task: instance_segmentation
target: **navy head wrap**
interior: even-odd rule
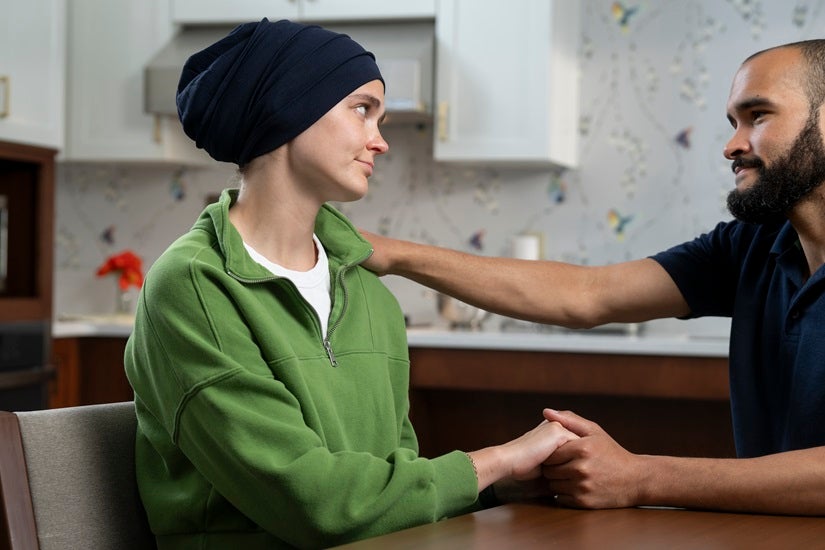
[[[346,96],[365,83],[382,78],[373,55],[347,36],[318,27],[284,20],[273,23],[264,19],[260,22],[239,25],[226,37],[190,57],[184,65],[177,91],[177,108],[185,133],[216,160],[236,163],[241,166],[291,140],[309,127]]]

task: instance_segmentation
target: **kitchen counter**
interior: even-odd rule
[[[456,448],[478,449],[508,440],[534,425],[543,406],[574,410],[598,422],[631,451],[649,454],[663,453],[690,456],[733,456],[727,367],[728,339],[720,337],[691,337],[646,330],[633,334],[606,330],[576,331],[519,323],[499,330],[449,330],[444,327],[412,327],[408,329],[411,362],[410,383],[411,414],[423,456],[435,456]],[[123,372],[122,360],[126,339],[132,332],[133,320],[130,316],[80,315],[62,316],[52,325],[58,377],[55,407],[130,399],[131,392]]]
[[[73,315],[60,317],[52,324],[52,338],[99,337],[127,338],[131,334],[135,317],[128,315]]]
[[[474,331],[423,329],[412,329],[408,331],[409,347],[502,350],[568,352],[579,353],[619,354],[706,357],[728,357],[728,338],[700,338],[677,335],[640,335],[608,334],[595,331],[568,331],[528,333],[489,331]]]
[[[513,332],[489,331],[449,330],[442,328],[410,328],[408,332],[408,343],[411,348],[442,348],[496,350],[540,351],[583,353],[705,357],[728,357],[728,339],[719,337],[692,337],[685,335],[673,335],[651,334],[631,335],[593,331]],[[127,315],[77,315],[58,319],[53,325],[53,338],[82,337],[127,337],[131,334],[133,318]]]

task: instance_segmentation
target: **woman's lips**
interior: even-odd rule
[[[366,167],[368,174],[368,175],[372,175],[373,171],[374,171],[374,167],[373,163],[366,161],[355,159],[361,164]]]

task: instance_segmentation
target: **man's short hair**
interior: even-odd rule
[[[806,64],[805,71],[806,78],[805,91],[808,98],[811,111],[818,109],[825,101],[825,39],[812,39],[780,45],[760,51],[748,57],[743,64],[767,52],[779,49],[791,48],[799,50]]]

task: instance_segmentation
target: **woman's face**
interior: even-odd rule
[[[359,87],[343,99],[310,127],[289,143],[288,157],[292,171],[300,181],[302,188],[316,194],[320,202],[335,201],[345,202],[359,199],[366,194],[368,187],[367,179],[372,175],[376,157],[388,151],[388,145],[380,134],[379,125],[384,117],[384,84],[379,80],[374,80]]]

